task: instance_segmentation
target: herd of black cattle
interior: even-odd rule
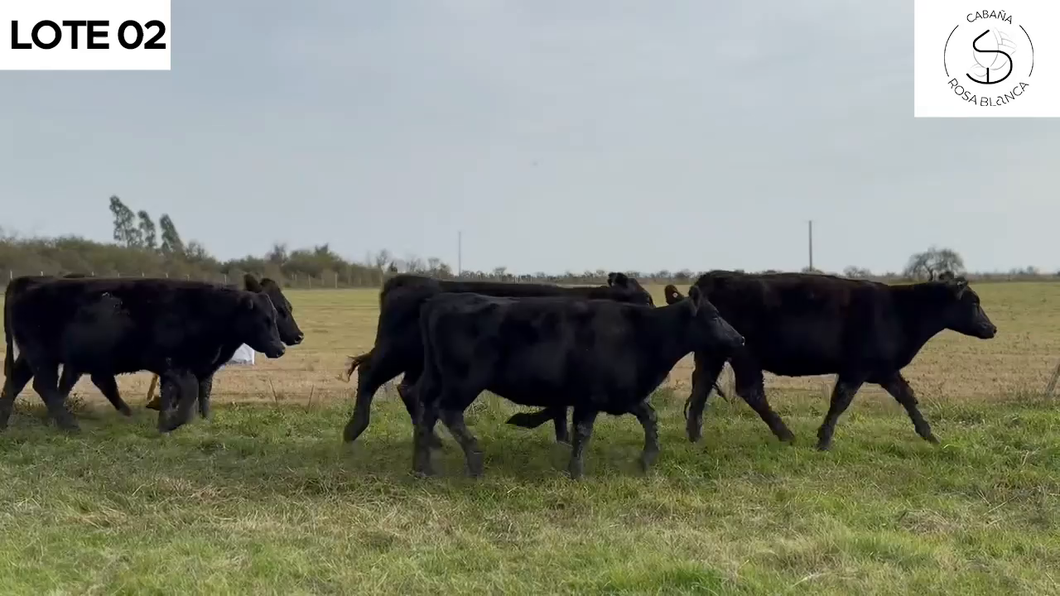
[[[835,424],[863,383],[879,384],[904,407],[920,437],[937,442],[902,371],[929,339],[946,329],[983,340],[997,333],[966,279],[948,274],[930,282],[896,285],[802,273],[759,274],[713,271],[700,276],[684,296],[672,284],[665,287],[666,305],[658,307],[640,283],[622,273],[611,273],[605,286],[571,287],[543,284],[449,281],[407,274],[388,279],[381,291],[376,341],[371,351],[350,359],[347,374],[359,371],[355,407],[343,435],[351,443],[368,428],[372,398],[381,386],[403,373],[398,392],[413,422],[413,471],[432,475],[431,450],[442,444],[434,429],[439,418],[462,447],[470,475],[482,474],[483,454],[464,421],[464,410],[485,390],[537,411],[514,414],[507,423],[530,429],[552,420],[557,441],[572,444],[569,472],[575,479],[583,473],[583,455],[598,414],[633,414],[644,428],[645,442],[640,462],[646,471],[659,453],[657,416],[648,399],[682,357],[692,353],[696,364],[685,414],[688,439],[700,439],[704,406],[726,361],[734,368],[736,392],[783,442],[795,437],[765,399],[763,371],[786,376],[837,374],[830,406],[818,433],[818,449],[829,449]],[[275,281],[246,275],[243,288],[169,279],[102,279],[71,275],[64,277],[18,277],[7,285],[4,309],[5,381],[0,401],[0,431],[8,426],[15,398],[30,380],[58,427],[76,431],[78,424],[64,403],[75,382],[85,373],[119,412],[131,415],[116,386],[115,375],[149,370],[161,379],[158,429],[167,433],[188,422],[197,403],[200,416],[208,417],[213,375],[243,343],[273,359],[305,337],[295,321],[293,308]],[[567,408],[572,408],[573,438],[567,423]]]

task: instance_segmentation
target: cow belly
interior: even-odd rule
[[[488,386],[487,390],[514,403],[525,406],[547,407],[557,405],[574,405],[574,395],[565,389],[543,384],[533,383],[496,383]]]
[[[813,350],[794,350],[781,354],[774,353],[758,356],[763,370],[782,376],[805,376],[835,374],[842,366],[842,358],[835,355]]]

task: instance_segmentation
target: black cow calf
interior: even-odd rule
[[[369,352],[349,359],[347,374],[351,376],[355,368],[359,370],[355,408],[344,430],[344,441],[353,442],[369,425],[371,404],[377,389],[404,372],[398,391],[412,419],[416,417],[416,405],[409,395],[409,389],[421,375],[423,351],[419,325],[420,307],[429,298],[443,292],[459,293],[470,292],[491,296],[512,297],[550,296],[608,300],[654,306],[651,295],[635,280],[621,273],[610,273],[607,286],[567,287],[545,284],[450,281],[409,274],[398,275],[386,281],[380,293],[380,309],[375,344]],[[561,412],[553,419],[558,442],[568,442],[568,432],[565,413]],[[437,446],[442,443],[436,435],[432,435],[432,444]]]
[[[421,403],[414,438],[414,472],[431,475],[429,439],[439,417],[463,448],[471,476],[482,474],[482,453],[464,421],[464,411],[485,389],[521,405],[573,407],[574,433],[569,472],[574,479],[582,476],[583,454],[599,411],[612,415],[635,414],[645,430],[645,444],[641,459],[642,468],[648,470],[659,451],[656,415],[647,400],[680,358],[693,351],[715,354],[724,359],[731,349],[743,344],[743,338],[720,317],[708,300],[695,288],[685,302],[661,308],[603,300],[581,300],[565,298],[499,298],[470,293],[441,293],[424,301],[420,316],[424,370],[412,392]]]
[[[694,285],[717,306],[722,315],[748,339],[746,345],[734,353],[731,362],[736,378],[736,390],[782,440],[792,441],[793,435],[765,399],[762,370],[783,376],[838,375],[827,414],[818,432],[818,449],[830,449],[836,421],[850,404],[858,389],[866,382],[880,385],[904,407],[919,436],[932,443],[938,442],[918,408],[914,392],[900,372],[932,337],[946,329],[981,339],[992,339],[998,331],[981,307],[979,296],[969,287],[966,279],[949,274],[940,280],[901,286],[815,274],[788,273],[761,275],[716,271],[702,275]],[[697,354],[687,421],[688,438],[694,442],[701,436],[702,416],[711,386],[726,361],[710,354]],[[667,302],[678,302],[682,296],[673,286],[666,287]]]
[[[185,424],[197,397],[197,379],[211,376],[244,343],[271,358],[281,357],[285,350],[277,329],[277,312],[269,296],[197,282],[149,279],[60,279],[42,283],[21,277],[8,284],[4,312],[7,349],[5,356],[5,384],[0,400],[0,429],[7,426],[16,396],[30,379],[59,427],[74,430],[79,426],[66,408],[57,387],[59,364],[74,374],[88,374],[104,378],[145,369],[160,375],[170,386],[163,394],[163,409],[159,414],[159,429],[166,432]],[[178,385],[180,402],[175,415],[170,410]]]

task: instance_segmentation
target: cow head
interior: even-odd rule
[[[269,358],[279,358],[286,352],[277,327],[278,312],[271,299],[265,293],[245,292],[241,290],[234,323],[240,341],[255,350],[264,354]]]
[[[623,273],[619,272],[612,272],[608,274],[607,281],[608,286],[621,290],[626,295],[630,298],[630,302],[654,306],[654,302],[649,292],[635,279],[629,277]]]
[[[692,286],[689,291],[688,297],[683,300],[684,304],[672,306],[676,308],[688,308],[691,314],[692,324],[688,326],[696,349],[719,349],[726,352],[736,349],[744,345],[745,341],[744,337],[722,318],[719,312],[697,286]]]
[[[981,339],[991,339],[996,335],[997,329],[981,307],[979,296],[968,286],[968,282],[963,276],[955,277],[944,273],[940,280],[928,283],[938,286],[943,293],[942,322],[946,328],[959,333]]]
[[[667,284],[664,289],[664,294],[666,302],[669,305],[674,304],[684,299],[684,297],[673,284]]]
[[[304,334],[297,325],[293,315],[293,307],[283,294],[279,285],[270,278],[263,278],[260,283],[254,276],[248,273],[244,277],[245,290],[264,294],[270,298],[278,314],[277,325],[281,339],[286,344],[291,346],[300,344],[304,338]]]

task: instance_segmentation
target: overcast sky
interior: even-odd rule
[[[959,250],[970,269],[1060,268],[1060,125],[1050,120],[981,119],[913,120],[911,1],[772,0],[736,3],[691,1],[431,0],[393,2],[344,0],[173,2],[172,72],[0,72],[0,226],[26,234],[76,234],[109,241],[112,229],[107,197],[117,193],[132,209],[171,214],[185,240],[198,239],[220,258],[264,253],[275,240],[297,247],[325,243],[351,259],[382,248],[456,263],[457,233],[462,229],[464,269],[507,267],[512,271],[802,268],[807,262],[807,220],[814,219],[815,265],[834,272],[853,264],[880,271],[901,269],[910,253],[935,244]]]

